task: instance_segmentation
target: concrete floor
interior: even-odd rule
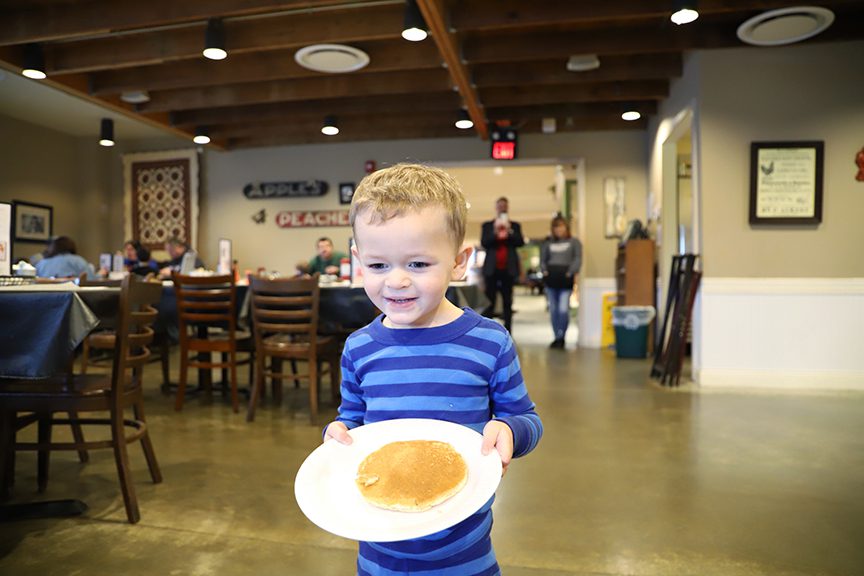
[[[538,450],[512,465],[497,494],[493,540],[505,576],[668,575],[862,575],[864,564],[864,394],[832,394],[663,390],[647,379],[648,360],[616,360],[613,353],[594,350],[548,350],[550,335],[540,297],[518,296],[514,328],[527,384],[547,430]],[[20,455],[13,503],[38,499],[81,498],[90,506],[86,515],[72,519],[16,521],[0,524],[0,574],[13,576],[89,574],[254,575],[287,574],[324,576],[353,574],[356,544],[324,532],[306,520],[295,504],[292,482],[300,463],[320,443],[320,426],[309,426],[305,392],[289,393],[282,408],[264,405],[251,425],[218,398],[211,404],[192,399],[178,415],[158,389],[158,364],[149,367],[148,417],[165,482],[151,485],[140,448],[133,444],[131,453],[142,516],[139,525],[127,525],[110,451],[93,452],[89,464],[80,466],[74,454],[54,454],[48,491],[42,496],[35,493],[35,458]],[[328,407],[322,424],[336,412]]]

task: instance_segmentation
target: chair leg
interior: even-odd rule
[[[89,357],[90,347],[88,338],[85,338],[82,344],[81,367],[81,375],[86,374],[89,361]]]
[[[296,376],[298,373],[297,362],[294,358],[290,360],[292,371],[292,372],[295,376],[294,380],[295,388],[299,388],[300,386],[300,381]]]
[[[281,358],[271,357],[271,371],[280,375],[276,376],[272,376],[272,385],[274,405],[281,406],[282,402],[282,384],[283,380],[282,376],[283,372],[283,361]]]
[[[182,410],[186,387],[188,367],[188,352],[181,347],[181,362],[177,394],[175,402],[175,410],[178,411]]]
[[[129,464],[126,439],[122,413],[118,414],[114,413],[111,417],[111,431],[114,456],[128,521],[133,524],[140,520],[140,514]]]
[[[236,350],[231,350],[229,354],[230,360],[229,371],[230,369],[230,385],[232,406],[234,414],[239,412],[237,373]]]
[[[14,445],[15,441],[15,422],[16,416],[15,412],[5,411],[0,414],[0,500],[5,500],[11,497],[11,490],[14,483],[15,453]]]
[[[50,458],[50,450],[46,448],[38,450],[37,467],[37,485],[39,493],[43,493],[47,486]],[[38,421],[38,443],[45,445],[50,444],[52,433],[51,413],[45,414],[40,414]]]
[[[256,407],[264,384],[264,366],[266,358],[260,351],[256,358],[257,368],[252,391],[250,395],[246,418],[247,422],[252,422],[254,419]]]
[[[162,478],[161,472],[149,434],[149,428],[140,439],[142,447],[151,477],[154,484],[162,483]],[[133,404],[133,412],[136,420],[146,423],[144,412],[143,402],[140,399]]]
[[[229,363],[229,357],[232,365],[236,363],[236,359],[232,353],[221,352],[221,364],[223,365],[221,369],[221,379],[223,395],[225,390],[225,384],[229,379],[228,369],[224,366]]]
[[[70,421],[70,425],[75,443],[80,444],[84,444],[84,437],[81,425],[77,422],[78,414],[76,411],[69,411],[68,414]],[[87,451],[81,448],[78,452],[79,460],[81,463],[85,463],[89,462],[89,455]]]
[[[160,345],[160,357],[162,372],[163,386],[168,386],[170,383],[170,346],[166,335],[164,341]]]

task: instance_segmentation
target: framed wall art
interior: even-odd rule
[[[823,179],[824,141],[791,141],[787,142],[752,142],[751,147],[749,223],[761,225],[820,224],[822,217]]]
[[[14,241],[47,242],[52,236],[53,208],[49,206],[14,200]]]

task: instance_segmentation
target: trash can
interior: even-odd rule
[[[620,358],[643,358],[647,357],[648,328],[656,313],[653,306],[618,306],[612,308],[612,321],[615,332],[615,338],[616,356]]]

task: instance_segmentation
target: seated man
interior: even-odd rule
[[[158,273],[162,277],[170,278],[173,270],[180,273],[184,255],[185,256],[188,251],[195,255],[194,269],[205,267],[203,263],[194,251],[191,250],[187,243],[175,237],[173,237],[165,243],[165,249],[171,258],[169,261],[162,263],[162,267]]]
[[[340,271],[340,262],[342,258],[346,258],[347,255],[333,250],[333,243],[331,239],[327,237],[320,237],[317,243],[317,255],[311,259],[308,265],[307,273],[313,275],[316,273],[338,275]]]

